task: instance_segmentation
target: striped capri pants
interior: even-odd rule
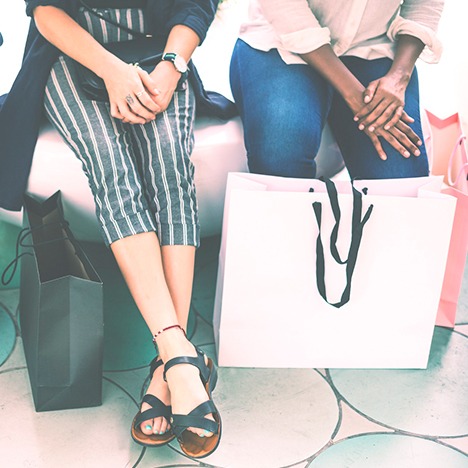
[[[91,100],[85,96],[77,84],[73,61],[67,56],[61,55],[53,66],[45,91],[45,109],[48,117],[80,160],[94,197],[96,213],[106,245],[125,237],[143,232],[156,231],[161,245],[185,245],[198,246],[200,237],[193,165],[190,160],[193,144],[193,123],[195,112],[194,95],[189,84],[185,90],[176,92],[167,110],[157,116],[155,120],[143,125],[132,125],[111,117],[109,103]],[[76,20],[101,43],[131,39],[131,35],[83,10]],[[145,21],[141,9],[104,9],[98,10],[121,24],[136,30],[145,31]]]

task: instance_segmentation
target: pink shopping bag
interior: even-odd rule
[[[466,145],[466,136],[463,131],[458,112],[444,119],[440,118],[426,110],[426,114],[429,126],[426,142],[432,175],[443,175],[446,186],[441,192],[457,197],[457,203],[444,280],[436,321],[436,325],[453,328],[455,324],[456,314],[468,249],[468,159]]]

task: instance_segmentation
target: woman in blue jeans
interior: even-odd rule
[[[248,20],[242,25],[232,58],[230,74],[232,91],[243,122],[250,172],[300,178],[314,178],[316,173],[315,157],[319,149],[322,131],[327,120],[336,139],[351,177],[369,179],[415,177],[428,175],[428,162],[423,142],[420,118],[418,80],[415,63],[419,57],[434,64],[439,58],[442,49],[435,33],[443,7],[443,0],[390,0],[383,2],[376,0],[250,0]]]

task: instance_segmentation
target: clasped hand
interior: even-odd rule
[[[167,109],[181,75],[170,62],[160,62],[150,74],[139,67],[122,62],[117,68],[112,70],[104,78],[109,97],[111,115],[125,123],[138,124],[145,124],[156,119],[157,114],[163,112]]]
[[[362,100],[364,104],[355,114],[354,119],[357,123],[360,130],[364,131],[371,140],[381,159],[386,160],[387,158],[378,137],[382,137],[404,157],[409,158],[411,154],[419,157],[420,153],[418,146],[422,145],[420,138],[411,128],[408,124],[413,123],[414,119],[404,111],[406,83],[387,75],[379,79],[371,82],[362,94]]]

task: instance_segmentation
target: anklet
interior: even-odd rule
[[[185,338],[186,337],[186,333],[185,331],[180,325],[176,324],[164,328],[158,331],[153,337],[153,342],[156,346],[156,338],[164,332],[171,329],[176,328],[180,329],[184,334]]]

